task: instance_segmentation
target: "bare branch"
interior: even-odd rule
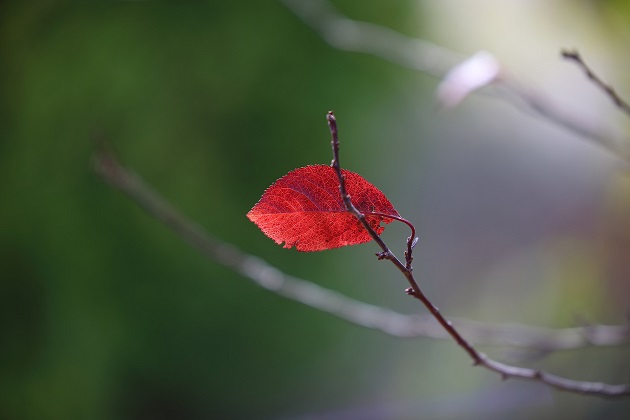
[[[328,0],[283,0],[283,3],[333,47],[340,50],[371,54],[391,62],[437,78],[442,78],[447,71],[466,57],[421,39],[410,38],[393,30],[375,24],[357,21],[347,18],[337,11]]]
[[[588,78],[598,87],[606,93],[618,108],[629,116],[630,116],[630,105],[620,97],[612,86],[605,83],[588,67],[577,50],[562,50],[561,53],[562,57],[575,62],[585,73]]]
[[[450,321],[445,318],[438,309],[422,291],[415,279],[409,260],[406,266],[393,253],[366,220],[364,215],[353,205],[345,187],[345,180],[339,162],[339,144],[336,120],[331,110],[327,115],[327,119],[331,133],[333,156],[332,166],[338,175],[340,193],[348,211],[357,218],[383,251],[377,255],[379,260],[384,259],[388,260],[404,275],[410,286],[406,291],[407,294],[419,300],[449,335],[473,360],[473,364],[482,366],[489,370],[499,373],[503,379],[515,378],[539,381],[560,390],[588,395],[593,395],[603,397],[630,397],[630,384],[613,385],[597,382],[578,381],[558,376],[539,370],[512,366],[495,361],[474,348],[453,325]]]
[[[442,80],[450,69],[467,58],[464,56],[424,40],[408,37],[393,30],[375,24],[352,20],[340,14],[328,0],[283,0],[283,3],[333,47],[341,50],[370,54],[391,62]],[[502,69],[500,76],[491,85],[494,89],[486,88],[479,91],[510,103],[529,115],[534,115],[574,133],[593,144],[603,149],[630,164],[630,155],[625,145],[630,142],[613,136],[591,126],[582,118],[567,112],[555,106],[541,93],[521,83]]]

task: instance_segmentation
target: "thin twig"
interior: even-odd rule
[[[391,29],[374,24],[350,19],[342,15],[328,0],[282,0],[285,5],[333,47],[340,50],[371,54],[382,59],[436,78],[441,79],[456,65],[467,58],[463,55],[421,39],[408,37]],[[600,127],[595,128],[584,119],[555,106],[542,94],[518,81],[503,68],[500,75],[490,86],[474,93],[485,93],[514,105],[519,111],[539,117],[576,134],[585,140],[605,150],[630,164],[630,155],[625,147],[630,141],[618,138],[609,133],[605,133]]]
[[[629,116],[630,116],[630,105],[618,95],[612,86],[602,81],[586,64],[577,50],[561,50],[561,56],[576,63],[585,73],[588,78],[598,87],[604,91],[618,108]]]
[[[366,220],[365,216],[353,205],[345,187],[345,181],[339,161],[339,145],[337,123],[334,115],[331,110],[327,115],[327,119],[331,134],[331,140],[333,155],[332,165],[338,176],[340,193],[348,211],[357,218],[383,251],[377,255],[379,259],[386,259],[393,263],[406,278],[410,286],[406,291],[407,294],[416,298],[428,309],[431,314],[458,345],[460,345],[473,361],[473,365],[479,365],[500,374],[503,379],[516,378],[538,381],[561,390],[583,394],[605,397],[630,397],[630,384],[613,385],[596,382],[577,381],[547,373],[540,370],[524,368],[512,366],[495,361],[483,353],[477,351],[441,313],[438,309],[422,291],[414,277],[413,271],[405,266],[393,253]]]
[[[372,238],[379,246],[383,251],[377,255],[379,259],[388,259],[404,273],[407,271],[406,266],[402,264],[388,248],[378,234],[371,227],[367,221],[365,215],[358,210],[353,204],[350,196],[347,192],[345,184],[345,178],[341,170],[339,159],[339,150],[338,131],[335,117],[333,112],[329,111],[326,116],[331,134],[331,145],[333,153],[333,158],[331,166],[336,172],[339,182],[339,190],[346,209],[355,216],[366,229]]]

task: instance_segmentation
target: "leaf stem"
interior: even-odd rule
[[[406,268],[411,271],[412,269],[412,263],[413,259],[412,254],[413,249],[417,241],[415,226],[411,222],[406,219],[402,217],[389,214],[374,212],[366,212],[365,215],[372,215],[395,220],[401,222],[405,224],[409,227],[411,231],[411,235],[407,239],[407,249],[405,252]]]

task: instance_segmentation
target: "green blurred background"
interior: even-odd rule
[[[504,103],[477,96],[451,112],[440,111],[432,98],[438,81],[371,56],[334,50],[280,2],[123,1],[41,2],[3,2],[0,8],[0,134],[0,419],[391,418],[549,418],[622,418],[630,412],[629,401],[609,401],[557,392],[536,384],[499,381],[496,375],[470,367],[465,354],[452,343],[426,339],[400,340],[354,326],[266,292],[220,265],[203,258],[90,172],[94,135],[109,139],[125,162],[179,208],[219,238],[265,259],[286,272],[375,304],[410,313],[423,311],[402,293],[404,282],[390,267],[375,260],[373,244],[314,254],[301,254],[275,245],[244,217],[268,185],[294,167],[331,161],[325,112],[334,108],[340,123],[343,165],[365,176],[385,192],[402,215],[416,222],[421,239],[415,264],[425,287],[446,315],[558,327],[571,326],[577,321],[624,323],[630,306],[630,191],[613,158],[549,123],[526,116]],[[613,107],[574,67],[558,60],[559,47],[585,47],[587,55],[622,92],[630,92],[627,73],[628,9],[624,2],[551,2],[536,6],[495,2],[416,1],[360,2],[346,0],[333,2],[346,15],[431,40],[467,54],[488,48],[516,74],[602,126],[628,128]],[[543,368],[571,377],[617,383],[630,381],[628,347],[582,349],[533,360],[516,357],[516,363]],[[400,253],[406,230],[392,225],[384,235]],[[503,361],[515,355],[504,349],[482,348]],[[470,22],[471,10],[479,14],[480,22]]]

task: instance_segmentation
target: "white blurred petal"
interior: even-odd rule
[[[437,89],[437,98],[442,105],[449,108],[457,105],[468,95],[474,91],[493,82],[498,78],[501,68],[498,62],[493,55],[484,51],[480,51],[461,63],[454,67],[447,73]]]

